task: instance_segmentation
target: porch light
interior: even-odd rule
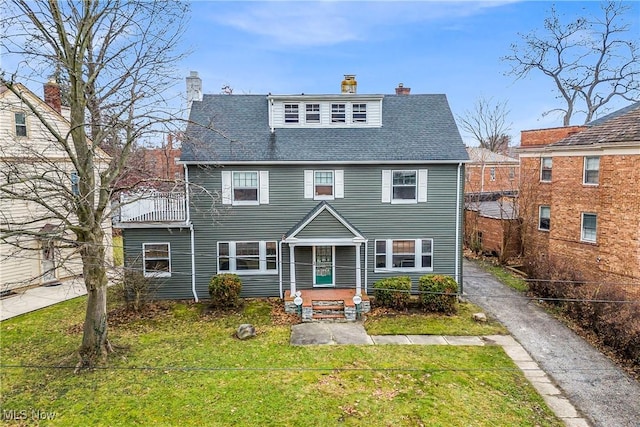
[[[301,296],[300,297],[301,293],[298,291],[297,293],[296,291],[296,296],[293,301],[297,308],[297,311],[300,316],[302,316],[302,308],[303,300]]]
[[[362,299],[360,295],[355,295],[352,299],[356,309],[356,319],[360,319],[361,313],[360,304],[362,303]]]

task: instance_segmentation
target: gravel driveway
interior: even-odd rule
[[[581,413],[595,426],[610,427],[640,427],[640,384],[624,372],[588,343],[539,307],[536,303],[522,298],[521,294],[504,285],[473,262],[464,260],[464,292],[468,300],[480,306],[506,326],[512,335],[526,350],[539,365],[553,380]]]

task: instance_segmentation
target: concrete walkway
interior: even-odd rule
[[[590,424],[580,415],[576,409],[538,366],[520,344],[510,336],[497,335],[489,336],[445,336],[423,335],[389,335],[369,336],[361,323],[303,323],[292,326],[291,345],[325,345],[348,344],[371,345],[450,345],[471,346],[500,345],[542,397],[550,409],[569,427],[586,427]]]
[[[81,296],[86,294],[86,289],[82,279],[70,279],[53,285],[30,288],[24,291],[20,291],[14,295],[0,299],[0,321],[43,308],[63,301]]]
[[[533,302],[523,297],[523,295],[507,287],[474,263],[464,260],[464,291],[468,300],[480,306],[489,314],[505,325],[511,334],[581,413],[595,426],[636,427],[640,426],[640,384],[628,375],[592,346]]]

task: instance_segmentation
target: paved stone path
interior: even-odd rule
[[[525,350],[513,337],[501,335],[483,336],[446,336],[424,335],[368,335],[362,323],[303,323],[292,326],[291,345],[429,345],[451,345],[470,346],[501,345],[506,353],[514,362],[550,408],[568,427],[586,427],[590,425],[578,412],[575,408]]]

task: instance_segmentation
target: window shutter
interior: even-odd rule
[[[427,191],[428,173],[428,169],[420,169],[418,172],[418,202],[427,202]]]
[[[314,171],[312,170],[305,170],[304,173],[304,198],[313,198],[314,192]]]
[[[269,171],[259,171],[259,204],[269,204]]]
[[[344,171],[342,170],[335,170],[334,173],[335,198],[344,198]]]
[[[381,199],[382,203],[391,203],[391,170],[382,170],[382,195]]]
[[[222,204],[232,204],[232,171],[222,171]]]

